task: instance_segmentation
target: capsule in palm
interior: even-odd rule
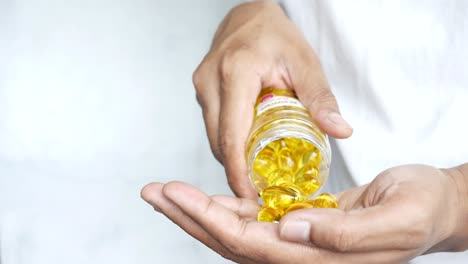
[[[293,211],[298,210],[305,209],[309,209],[314,208],[313,204],[308,203],[304,202],[300,202],[302,203],[297,203],[293,204],[290,206],[288,208],[285,212],[285,214],[286,214]]]
[[[258,221],[269,222],[279,221],[282,215],[282,214],[281,210],[266,206],[263,206],[260,210],[257,215],[257,219]]]
[[[336,198],[332,195],[328,193],[321,193],[314,201],[314,206],[320,208],[338,208],[338,203]]]
[[[292,204],[302,199],[302,196],[299,190],[298,190],[292,186],[286,185],[280,186],[271,186],[262,191],[261,197],[266,206],[276,208],[286,209],[288,207]]]

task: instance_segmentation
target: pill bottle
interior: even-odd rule
[[[263,201],[265,209],[274,220],[278,220],[292,204],[303,202],[316,196],[325,183],[328,177],[331,158],[331,153],[328,139],[313,122],[313,118],[297,98],[293,90],[286,89],[263,88],[255,104],[254,119],[247,142],[246,155],[250,180]]]

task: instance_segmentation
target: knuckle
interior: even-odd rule
[[[250,65],[249,61],[251,56],[249,48],[245,45],[239,48],[226,50],[223,55],[219,66],[220,73],[222,80],[229,80],[233,78],[233,75],[237,74],[239,71],[244,69]]]
[[[200,71],[200,66],[193,74],[192,78],[193,84],[195,88],[196,93],[195,94],[197,103],[203,108],[204,104],[204,94],[203,87],[204,87],[201,83],[201,79],[202,79]]]
[[[206,214],[211,211],[216,210],[214,209],[213,208],[215,202],[211,199],[209,199],[205,206],[203,210],[203,214]]]
[[[201,74],[202,69],[201,71],[202,64],[200,64],[197,69],[193,72],[192,77],[192,82],[196,89],[200,86],[201,76],[202,72]]]
[[[205,67],[203,61],[194,72],[192,75],[192,82],[194,86],[197,93],[199,94],[203,92],[202,90],[204,86],[201,84],[203,79],[205,78]]]
[[[198,66],[195,70],[192,75],[192,82],[194,86],[197,93],[203,93],[204,89],[206,89],[206,85],[204,83],[211,78],[214,73],[209,69],[213,69],[215,58],[214,60],[214,55],[210,53],[208,53],[203,60]]]

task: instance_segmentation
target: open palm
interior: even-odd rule
[[[294,211],[284,216],[279,224],[255,221],[259,206],[256,201],[228,196],[208,196],[190,185],[179,182],[149,184],[142,191],[142,197],[192,236],[223,256],[240,263],[400,263],[427,252],[443,250],[450,246],[452,237],[457,227],[456,196],[451,192],[454,182],[446,173],[432,167],[420,165],[409,165],[388,170],[380,174],[372,183],[337,194],[340,209],[309,209]]]

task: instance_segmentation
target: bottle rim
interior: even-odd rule
[[[305,140],[314,145],[322,153],[322,162],[320,168],[320,173],[328,173],[331,161],[331,154],[328,136],[324,134],[320,135],[315,131],[306,125],[316,126],[314,124],[307,122],[307,125],[302,122],[291,122],[293,123],[280,124],[271,129],[259,133],[257,137],[250,147],[247,158],[248,160],[248,172],[251,183],[258,193],[262,192],[254,184],[253,162],[254,164],[255,159],[262,149],[266,147],[269,143],[282,138],[297,138]],[[320,188],[314,193],[318,193],[324,186],[328,177],[325,177],[322,181]]]

